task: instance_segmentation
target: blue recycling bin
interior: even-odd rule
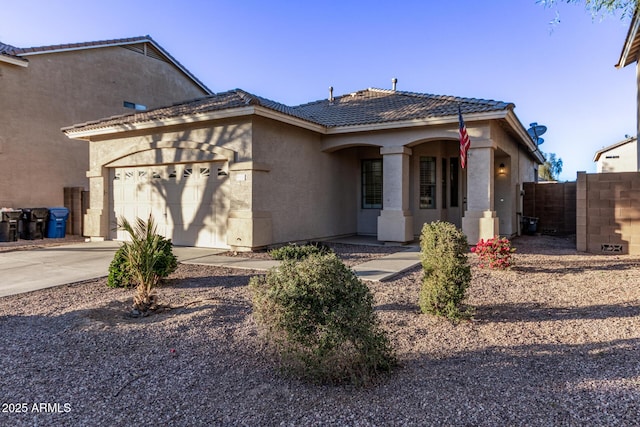
[[[64,238],[66,234],[66,222],[68,218],[69,214],[69,210],[64,207],[54,207],[49,209],[49,218],[47,224],[46,238]]]

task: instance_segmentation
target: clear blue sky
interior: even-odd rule
[[[390,88],[392,77],[398,78],[398,90],[499,100],[515,103],[517,115],[526,128],[532,121],[548,126],[542,151],[555,153],[565,162],[561,180],[575,180],[576,171],[596,172],[592,158],[597,150],[636,133],[635,67],[615,68],[629,24],[616,17],[594,20],[581,6],[559,5],[560,25],[549,25],[556,16],[556,9],[546,9],[532,0],[301,1],[235,0],[119,0],[99,1],[77,0],[0,0],[3,18],[0,27],[0,41],[19,47],[27,47],[149,35],[215,92],[239,88],[292,106],[326,97],[330,85],[338,95],[369,87]]]

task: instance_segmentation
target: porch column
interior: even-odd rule
[[[467,237],[469,244],[474,245],[480,238],[487,239],[499,234],[499,221],[494,206],[494,147],[479,147],[470,149],[470,156],[467,163],[467,206],[462,219],[462,229]]]
[[[413,218],[409,206],[409,184],[410,180],[409,169],[411,149],[401,146],[399,147],[382,147],[380,151],[383,156],[383,208],[378,219],[377,226],[378,240],[383,241],[405,243],[413,240]]]

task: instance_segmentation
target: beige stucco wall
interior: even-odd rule
[[[602,153],[601,154],[597,162],[597,173],[618,172],[633,172],[638,171],[637,144],[637,140],[635,140]]]
[[[517,224],[518,185],[535,170],[532,159],[520,150],[514,139],[497,126],[484,122],[468,129],[473,136],[468,169],[459,171],[459,208],[442,209],[442,162],[459,156],[458,128],[454,125],[335,135],[324,135],[289,124],[255,115],[201,123],[131,132],[126,136],[114,135],[91,140],[90,178],[91,182],[91,208],[87,216],[91,236],[108,237],[112,203],[109,194],[109,169],[115,167],[161,163],[221,160],[228,162],[229,173],[227,193],[230,201],[225,220],[227,244],[233,249],[244,250],[276,244],[360,233],[376,235],[383,240],[405,242],[418,235],[425,221],[445,220],[461,225],[474,244],[478,236],[491,237],[501,228],[508,234],[515,232]],[[361,160],[382,157],[384,172],[383,209],[361,209]],[[436,156],[436,209],[419,209],[419,161],[421,156]],[[505,162],[506,175],[498,177],[495,166]],[[389,238],[381,238],[382,231]]]
[[[495,142],[496,150],[494,164],[494,183],[495,187],[494,200],[494,208],[499,219],[499,229],[500,235],[511,236],[519,233],[523,201],[521,192],[523,182],[535,182],[536,166],[530,156],[526,154],[513,138],[501,127],[496,124],[491,125],[491,140]],[[505,164],[504,174],[499,173],[499,164]]]
[[[321,150],[321,136],[315,133],[286,124],[258,117],[253,120],[253,155],[254,161],[268,166],[270,172],[262,174],[261,179],[254,181],[253,192],[253,208],[257,211],[270,213],[272,222],[273,243],[283,243],[305,239],[315,239],[356,233],[357,190],[359,163],[355,151],[349,150],[328,153]]]
[[[89,142],[91,151],[89,176],[90,184],[90,205],[85,222],[85,235],[92,237],[113,238],[114,219],[110,168],[143,165],[224,161],[228,169],[234,164],[244,164],[252,159],[252,127],[249,119],[235,119],[210,124],[204,123],[197,127],[181,126],[164,129],[164,133],[135,133],[124,136],[113,136],[114,139],[97,139]],[[229,188],[225,190],[229,197],[231,210],[252,210],[250,184],[253,178],[250,174],[248,180],[229,179]],[[226,213],[218,219],[226,226]],[[230,173],[230,178],[235,178],[234,173]]]
[[[28,56],[29,64],[26,68],[0,62],[0,169],[4,172],[0,184],[0,206],[23,207],[54,206],[63,205],[63,187],[88,187],[86,172],[89,166],[89,148],[87,142],[68,139],[60,130],[62,127],[132,111],[123,107],[123,102],[128,101],[153,107],[202,96],[206,93],[172,65],[120,47],[108,47]]]

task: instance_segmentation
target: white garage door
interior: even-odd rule
[[[226,248],[226,221],[229,208],[227,193],[227,175],[225,162],[196,164],[177,164],[113,168],[111,175],[112,179],[113,209],[112,224],[119,218],[125,218],[133,223],[138,218],[147,219],[151,213],[158,226],[158,233],[171,239],[175,245]],[[117,240],[128,240],[125,232],[116,230],[112,236]]]

